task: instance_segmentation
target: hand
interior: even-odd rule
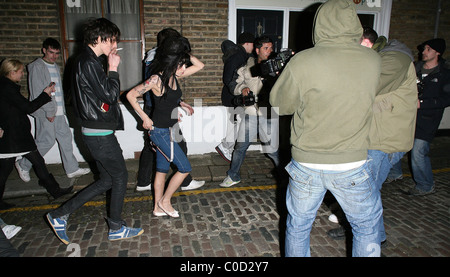
[[[117,55],[117,50],[115,49],[109,54],[108,59],[109,71],[117,71],[118,65],[119,67],[120,61],[121,59],[119,55]]]
[[[51,117],[47,117],[47,119],[49,122],[53,122],[55,118],[55,116]]]
[[[2,138],[4,134],[4,130],[0,128],[0,138]]]
[[[242,90],[242,94],[243,96],[247,96],[249,94],[250,90],[248,87],[243,89]]]
[[[153,121],[148,117],[146,118],[144,118],[143,121],[143,125],[142,125],[144,129],[149,130],[153,130]]]
[[[190,116],[194,114],[194,109],[188,104],[182,101],[180,103],[181,108],[186,112],[188,116]]]
[[[55,83],[51,82],[53,83],[49,83],[51,84],[45,88],[44,90],[45,94],[46,92],[51,98],[52,94],[53,93],[57,90],[55,90]]]

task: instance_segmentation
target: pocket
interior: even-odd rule
[[[369,174],[365,166],[362,171],[359,167],[358,171],[351,175],[346,176],[341,178],[334,178],[333,185],[337,190],[341,191],[342,197],[350,201],[359,203],[363,202],[371,196],[372,192],[372,179]]]
[[[300,200],[310,197],[311,193],[311,183],[312,177],[299,169],[292,161],[286,166],[286,170],[290,176],[290,180],[288,190],[289,188],[290,193],[295,199]]]

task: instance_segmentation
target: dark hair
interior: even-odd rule
[[[375,43],[378,38],[378,34],[377,33],[373,28],[366,26],[364,26],[363,29],[363,33],[362,37],[365,39],[369,39],[369,41],[373,44]]]
[[[120,41],[120,29],[115,24],[108,20],[104,18],[99,18],[95,19],[91,19],[85,24],[83,29],[84,39],[84,45],[91,45],[96,46],[98,37],[100,36],[102,42],[114,39],[118,42]]]
[[[254,42],[254,48],[257,49],[255,48],[260,48],[262,47],[264,43],[270,43],[274,44],[273,43],[272,39],[265,35],[259,37],[257,37]]]
[[[181,37],[181,35],[179,32],[172,28],[166,28],[157,33],[157,46],[160,46],[165,39],[169,37]]]
[[[45,39],[42,46],[43,48],[48,49],[49,47],[56,50],[61,50],[61,46],[59,42],[55,39],[51,38],[46,38],[48,39]]]
[[[151,65],[151,74],[157,74],[161,73],[161,79],[162,85],[161,89],[167,90],[169,87],[169,81],[171,77],[175,77],[176,71],[178,67],[190,63],[190,55],[191,49],[189,41],[184,37],[180,36],[178,37],[169,37],[165,39],[162,43],[162,45],[158,47],[156,51],[155,58]]]

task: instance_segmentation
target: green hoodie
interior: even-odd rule
[[[353,3],[346,0],[330,0],[319,7],[316,14],[314,30],[314,47],[296,54],[287,65],[275,84],[270,94],[270,101],[273,107],[279,107],[279,115],[293,115],[291,127],[292,158],[302,163],[329,164],[339,164],[366,160],[369,143],[368,139],[370,124],[372,117],[372,107],[380,75],[380,57],[376,52],[359,44],[363,30]]]

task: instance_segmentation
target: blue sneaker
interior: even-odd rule
[[[46,216],[46,217],[48,221],[56,235],[64,244],[68,245],[70,242],[66,232],[67,221],[60,218],[52,218],[50,214],[48,212]]]
[[[110,229],[108,237],[109,240],[112,241],[130,238],[135,237],[140,235],[145,231],[141,228],[133,228],[122,225],[121,229],[117,230],[118,231],[113,231]]]

